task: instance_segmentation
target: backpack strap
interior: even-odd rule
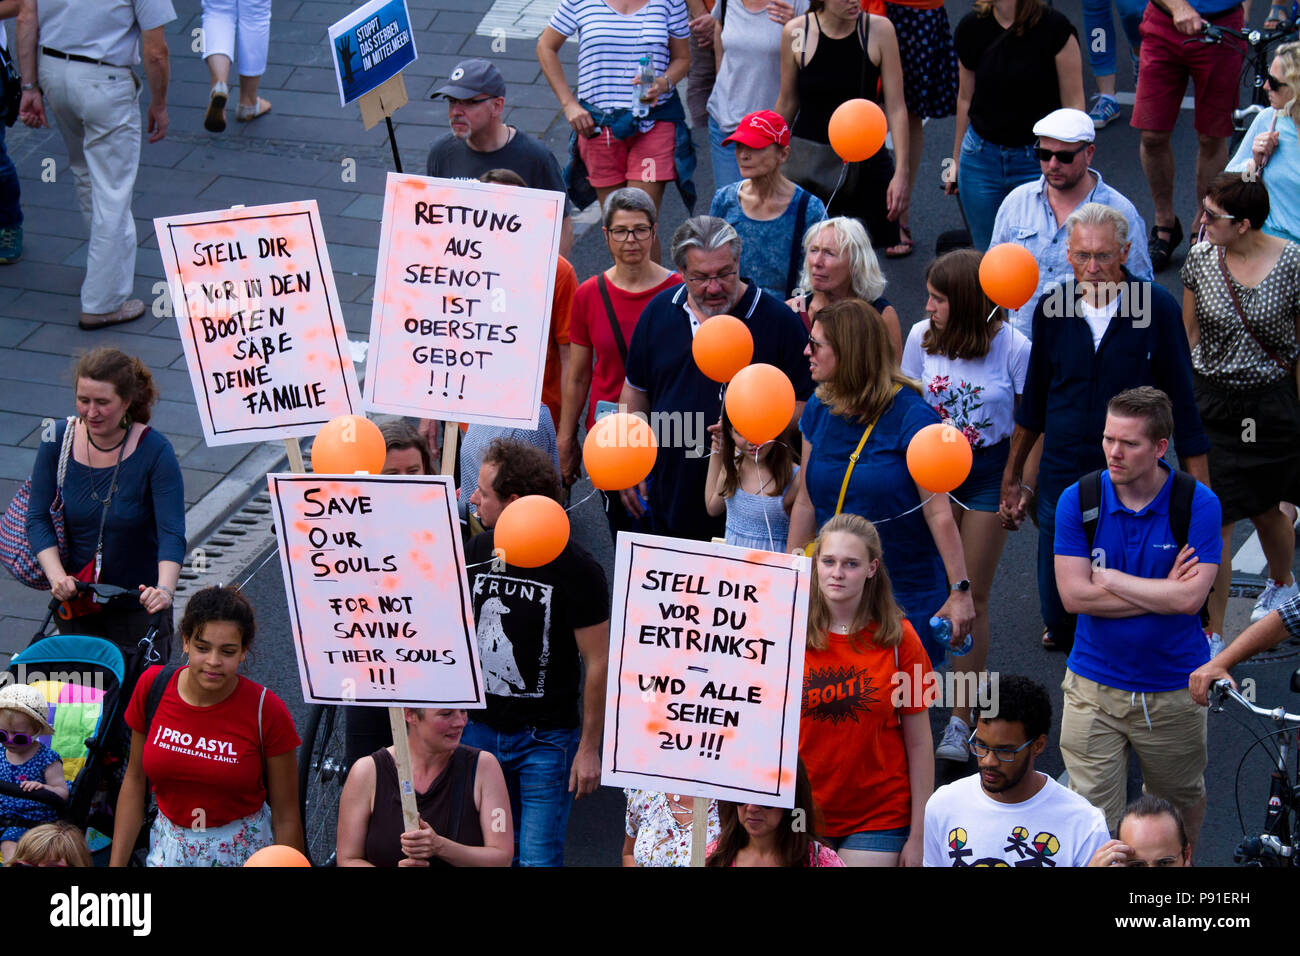
[[[1179,551],[1188,543],[1190,526],[1197,480],[1187,472],[1174,469],[1169,501],[1169,518],[1170,528]],[[1199,616],[1202,627],[1208,627],[1209,621],[1208,594],[1199,611]]]
[[[801,193],[796,210],[796,226],[791,245],[786,284],[784,292],[788,296],[795,288],[798,280],[801,263],[803,238],[806,226],[806,216],[811,196],[809,192],[796,185],[795,189]]]
[[[1087,474],[1079,480],[1079,505],[1090,557],[1094,549],[1094,541],[1100,513],[1101,491],[1101,471],[1097,470]]]
[[[152,683],[145,705],[145,737],[148,738],[152,730],[154,719],[162,698],[167,688],[183,665],[179,664],[169,664],[164,666]]]
[[[622,360],[625,366],[628,355],[628,349],[609,294],[604,273],[600,272],[597,277],[598,288],[603,301],[610,327]]]
[[[725,28],[725,22],[727,6],[727,0],[720,0],[719,30]]]
[[[266,759],[263,730],[263,710],[267,692],[267,688],[263,686],[260,694],[258,707],[257,718],[259,742],[259,754],[262,774],[263,790],[267,791],[266,780]]]

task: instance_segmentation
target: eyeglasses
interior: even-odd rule
[[[473,99],[459,99],[448,97],[448,102],[449,106],[471,107],[488,102],[496,97],[486,96]]]
[[[1072,163],[1077,156],[1086,149],[1090,144],[1086,143],[1073,151],[1063,150],[1052,150],[1041,147],[1035,147],[1035,153],[1040,162],[1049,162],[1054,156],[1062,165]]]
[[[1085,266],[1091,261],[1095,260],[1100,267],[1108,267],[1116,258],[1116,254],[1112,253],[1095,253],[1068,251],[1067,257],[1071,263],[1081,266]]]
[[[625,242],[630,238],[640,241],[644,241],[650,237],[653,231],[653,227],[648,225],[640,225],[630,228],[617,227],[605,230],[608,236],[618,242]]]
[[[19,747],[27,746],[36,741],[36,736],[25,733],[11,733],[0,729],[0,745],[9,744]]]
[[[1265,75],[1264,82],[1268,89],[1273,92],[1279,92],[1284,88],[1289,88],[1290,84],[1279,80],[1270,73]]]
[[[699,287],[707,286],[715,281],[724,285],[730,280],[738,275],[737,270],[731,270],[714,275],[706,276],[686,276],[685,280],[687,284]]]
[[[1202,205],[1203,213],[1205,217],[1211,219],[1232,221],[1239,218],[1232,215],[1224,213],[1216,213],[1203,204]]]
[[[810,350],[815,351],[827,344],[827,343],[818,340],[811,336],[809,336],[807,340],[807,345]]]
[[[1015,749],[1001,748],[991,748],[976,739],[975,733],[972,733],[967,742],[968,747],[972,754],[978,758],[986,756],[991,752],[1002,762],[1014,762],[1018,754],[1030,744],[1032,740],[1027,741]]]

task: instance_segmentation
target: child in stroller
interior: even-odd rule
[[[46,700],[39,690],[23,683],[0,687],[0,742],[3,746],[4,758],[0,763],[0,779],[19,786],[23,792],[49,791],[65,801],[70,795],[64,776],[62,760],[56,752],[38,739],[41,734],[54,734],[45,716]],[[45,803],[10,795],[0,794],[0,813],[15,820],[31,820],[31,826],[57,819],[57,811]],[[13,856],[18,842],[30,826],[7,826],[0,831],[0,857],[7,861]]]

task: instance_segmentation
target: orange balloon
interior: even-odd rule
[[[830,119],[828,130],[830,144],[836,153],[846,162],[861,162],[874,156],[884,145],[887,131],[886,117],[880,107],[870,100],[859,98],[846,101],[836,108]]]
[[[735,375],[726,391],[725,404],[728,417],[733,427],[752,444],[760,445],[779,436],[790,423],[795,407],[795,394],[792,384],[784,372],[771,365],[759,363],[747,366]]]
[[[270,845],[257,851],[248,858],[244,865],[246,867],[311,867],[310,862],[302,853],[292,847],[281,845]]]
[[[712,380],[723,383],[729,382],[737,373],[751,362],[753,355],[753,339],[750,330],[740,319],[724,314],[706,319],[697,329],[692,342],[692,353],[696,364],[702,373]]]
[[[909,471],[915,482],[923,488],[933,493],[947,493],[960,486],[970,473],[973,457],[971,446],[963,433],[951,425],[936,422],[915,433],[907,448],[906,459]]]
[[[1001,243],[990,248],[981,259],[979,270],[979,281],[987,296],[998,305],[1010,309],[1017,309],[1026,304],[1034,294],[1038,286],[1039,270],[1035,258],[1026,248],[1015,243]]]
[[[382,472],[386,454],[385,440],[378,426],[363,416],[355,415],[343,415],[330,420],[318,432],[311,449],[312,472],[320,474],[352,474],[356,472],[378,474]]]
[[[493,529],[495,547],[502,550],[506,563],[525,568],[540,567],[556,559],[568,543],[570,532],[569,520],[562,506],[556,500],[540,495],[529,495],[517,499],[504,507]]]
[[[615,491],[633,487],[646,478],[654,466],[657,456],[657,443],[652,430],[647,423],[637,416],[627,413],[618,413],[605,416],[592,427],[584,441],[583,460],[594,488]]]

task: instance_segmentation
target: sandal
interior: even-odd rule
[[[1162,271],[1169,266],[1172,254],[1185,237],[1179,220],[1176,216],[1172,227],[1153,225],[1149,241],[1149,254],[1152,265],[1154,271]],[[1161,237],[1162,233],[1166,234],[1168,238]]]
[[[226,125],[225,110],[228,98],[228,85],[224,82],[220,82],[213,85],[210,96],[210,101],[204,119],[204,128],[210,132],[219,133],[225,131]]]
[[[1059,647],[1053,638],[1049,630],[1044,628],[1041,639],[1041,645],[1044,650],[1049,651],[1057,651]]]
[[[257,103],[253,106],[247,106],[241,103],[237,105],[236,115],[236,119],[241,122],[249,122],[269,112],[271,108],[271,102],[259,97]]]
[[[885,254],[886,258],[896,259],[903,258],[911,255],[914,249],[914,244],[909,226],[900,225],[900,239],[899,243],[886,249]]]

